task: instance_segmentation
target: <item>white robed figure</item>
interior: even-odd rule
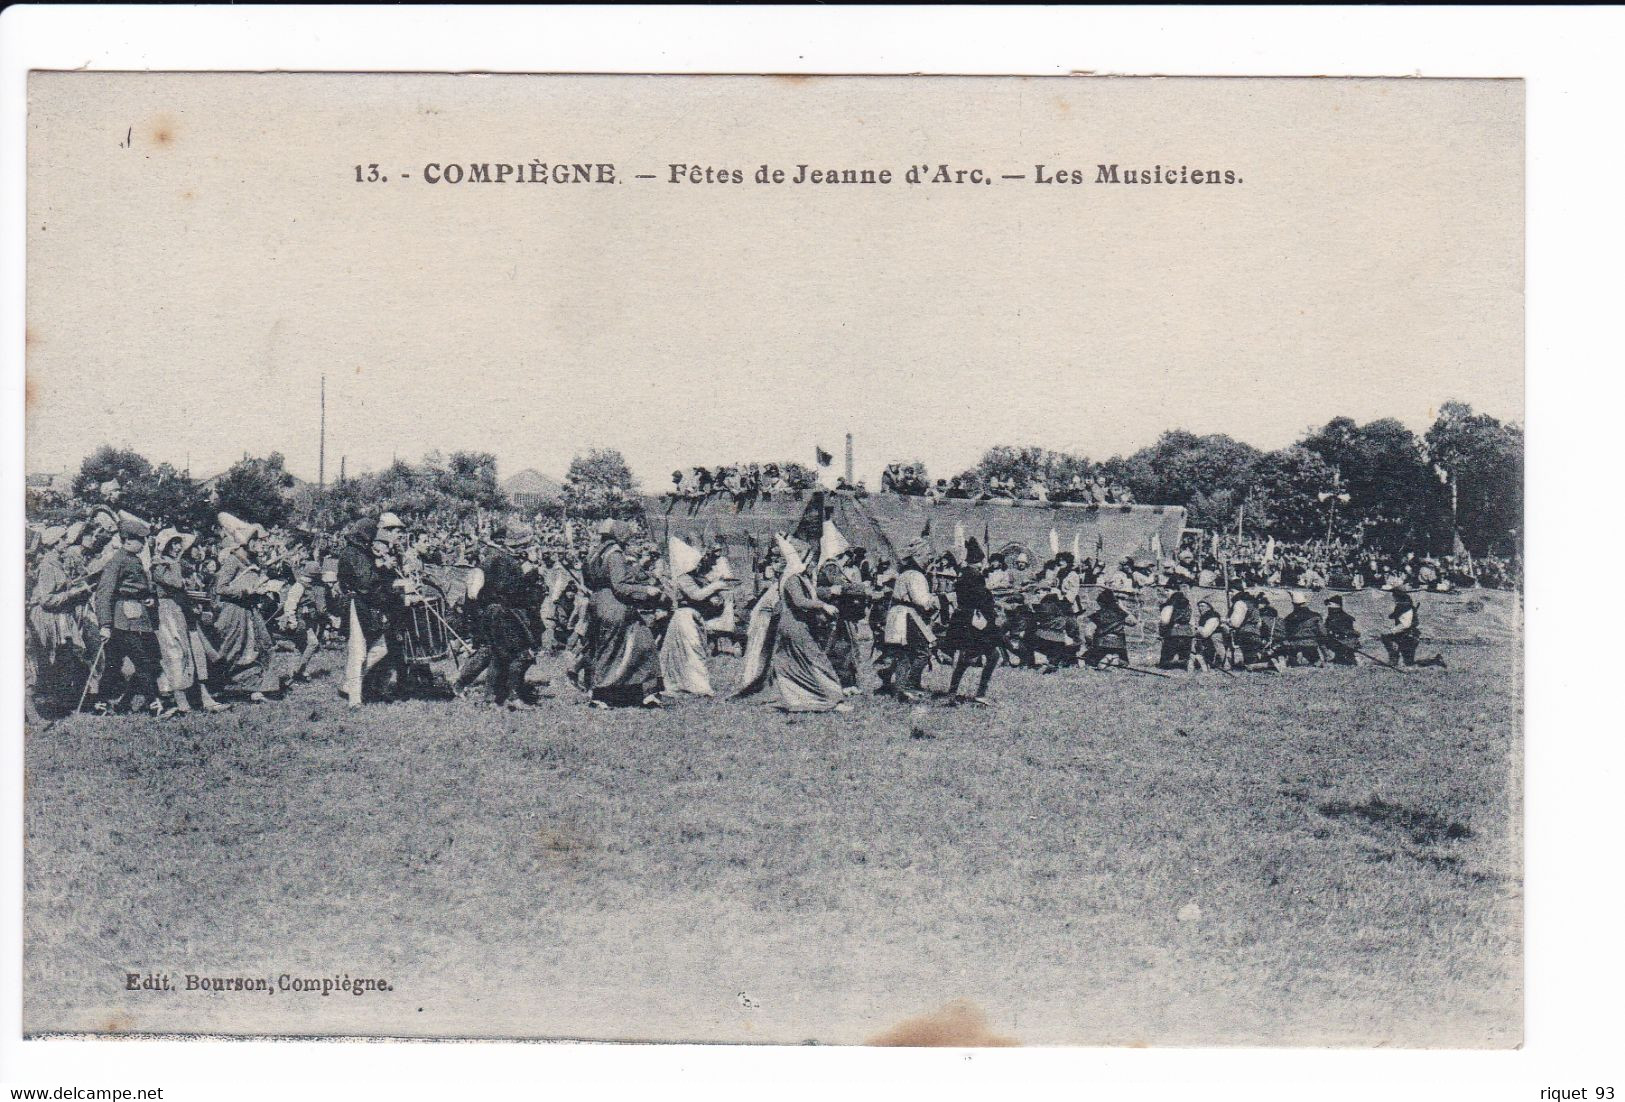
[[[702,696],[714,696],[707,666],[707,626],[709,621],[726,613],[724,593],[733,579],[716,576],[717,552],[703,553],[678,537],[669,537],[668,542],[668,560],[672,577],[673,610],[660,651],[659,662],[664,691]]]
[[[779,582],[780,598],[772,636],[771,653],[768,661],[769,679],[780,698],[779,708],[792,712],[851,711],[837,674],[825,650],[818,644],[814,628],[838,614],[838,608],[818,598],[815,582],[809,575],[809,559],[813,552],[811,545],[797,538],[780,536],[776,540],[785,567]]]

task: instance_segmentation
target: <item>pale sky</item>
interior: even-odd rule
[[[495,452],[504,477],[528,466],[561,477],[572,455],[596,445],[620,448],[646,486],[661,487],[676,466],[811,456],[816,443],[840,457],[844,432],[856,434],[859,475],[874,483],[885,460],[921,457],[936,476],[967,468],[993,443],[1038,444],[1101,458],[1139,448],[1175,426],[1277,448],[1336,415],[1397,418],[1421,431],[1444,399],[1522,420],[1523,85],[1496,81],[215,76],[40,74],[30,79],[28,469],[68,469],[104,441],[210,474],[243,455],[282,450],[295,474],[316,476],[319,379],[327,376],[327,475],[460,448]],[[619,184],[424,184],[425,163],[532,161],[614,162]],[[753,185],[762,162],[778,167],[983,167],[992,185]],[[1035,185],[1034,165],[1084,170],[1108,164],[1231,169],[1244,180],[1232,186]],[[745,184],[668,184],[671,162],[740,168]],[[377,162],[388,183],[355,183],[354,164]]]

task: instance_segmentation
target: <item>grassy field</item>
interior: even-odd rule
[[[78,718],[30,735],[27,747],[24,1028],[39,1031],[330,1033],[779,1042],[1250,1043],[1505,1046],[1521,1041],[1521,683],[1515,606],[1494,596],[1426,600],[1428,631],[1473,644],[1445,647],[1450,670],[1332,669],[1158,679],[1122,673],[1000,671],[992,711],[900,705],[864,697],[852,716],[789,717],[765,706],[689,700],[664,713],[590,711],[569,688],[528,715],[463,703],[403,702],[347,712],[327,677],[269,705],[177,721]],[[128,972],[225,976],[383,976],[393,990],[349,994],[125,991]],[[721,661],[717,683],[732,684],[733,660]],[[1371,631],[1375,602],[1355,612]]]

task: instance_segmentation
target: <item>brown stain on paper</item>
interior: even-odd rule
[[[906,1020],[866,1041],[866,1045],[881,1047],[1018,1047],[1020,1040],[995,1034],[989,1029],[985,1013],[969,1000],[955,1000],[930,1013]]]
[[[154,122],[151,132],[151,139],[154,144],[160,147],[170,147],[177,141],[178,129],[174,121],[165,116],[161,116]]]

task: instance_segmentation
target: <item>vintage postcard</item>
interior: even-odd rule
[[[455,75],[33,72],[27,84],[27,664],[23,1022],[26,1034],[486,1038],[794,1044],[1515,1047],[1523,1040],[1522,865],[1524,85],[1519,80]]]

